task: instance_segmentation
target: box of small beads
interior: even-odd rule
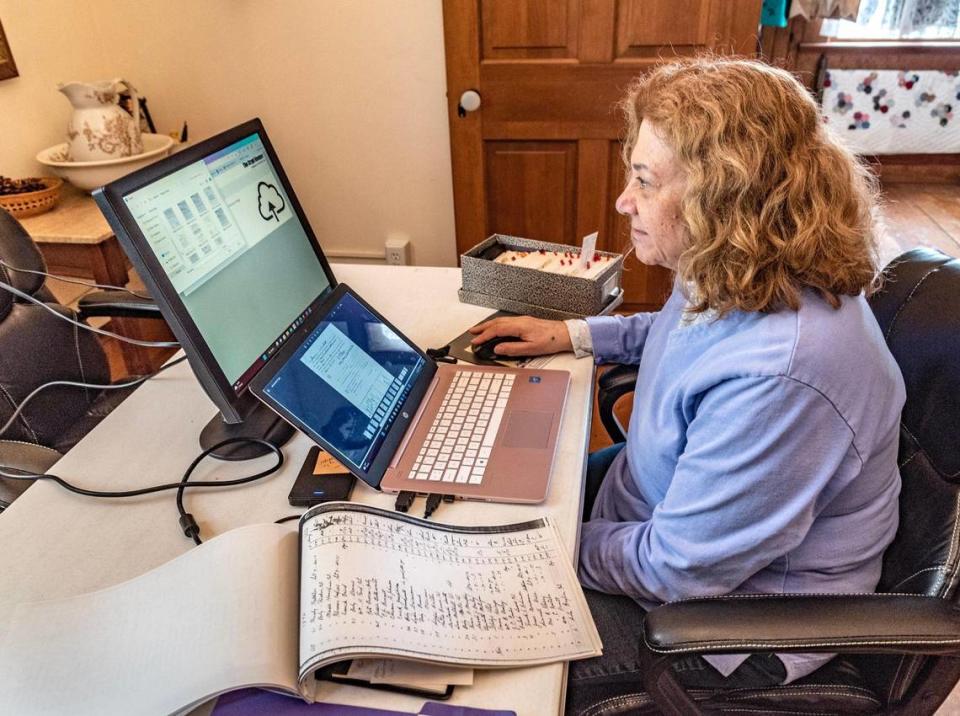
[[[623,263],[623,255],[595,250],[587,244],[582,248],[498,234],[494,234],[461,256],[462,286],[458,296],[462,302],[548,319],[564,319],[609,313],[622,302],[621,278]]]

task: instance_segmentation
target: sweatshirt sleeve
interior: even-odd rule
[[[590,330],[595,361],[600,364],[607,363],[639,364],[645,342],[650,328],[658,312],[644,312],[626,316],[611,316],[589,317],[585,319]]]
[[[685,446],[666,494],[649,519],[642,522],[615,522],[601,518],[589,521],[582,526],[579,575],[583,586],[603,592],[623,594],[648,602],[664,602],[682,598],[729,593],[754,574],[801,543],[819,511],[827,485],[846,459],[860,460],[852,445],[854,433],[830,401],[810,386],[782,375],[728,379],[689,400],[683,411],[690,413]]]

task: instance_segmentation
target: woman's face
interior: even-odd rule
[[[686,177],[672,149],[660,139],[655,125],[645,119],[641,124],[630,159],[631,164],[628,183],[616,202],[616,208],[619,213],[630,217],[631,232],[630,239],[637,257],[644,264],[657,265],[676,270],[680,255],[686,247],[687,233],[681,218],[681,201],[686,185]]]

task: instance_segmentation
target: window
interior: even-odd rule
[[[960,0],[862,0],[856,22],[844,20],[824,20],[821,29],[821,35],[843,40],[888,40],[907,39],[930,40],[960,40]]]

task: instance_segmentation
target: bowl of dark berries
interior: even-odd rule
[[[55,205],[58,199],[63,180],[55,177],[40,177],[17,179],[0,176],[0,207],[16,218],[22,218],[43,213],[52,209]]]

